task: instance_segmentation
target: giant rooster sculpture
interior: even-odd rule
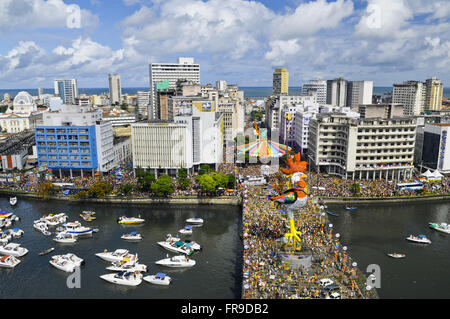
[[[286,162],[289,167],[288,169],[280,169],[286,176],[288,179],[289,189],[278,196],[268,196],[269,200],[273,201],[278,209],[283,207],[289,220],[290,227],[290,231],[283,236],[288,238],[286,247],[296,250],[301,250],[301,245],[300,232],[296,230],[294,218],[294,213],[305,206],[307,204],[309,192],[306,182],[303,180],[308,177],[305,173],[307,166],[307,162],[301,161],[300,158],[300,153],[297,153],[294,158],[290,157]],[[281,212],[285,213],[282,209]]]

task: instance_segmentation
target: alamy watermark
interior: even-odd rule
[[[70,29],[80,29],[81,27],[81,9],[78,5],[74,4],[67,6],[66,12],[68,16],[66,20],[66,26]]]
[[[75,267],[75,269],[74,273],[67,277],[66,284],[69,289],[75,289],[73,288],[80,289],[81,287],[81,272],[80,267]]]

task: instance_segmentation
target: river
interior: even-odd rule
[[[328,210],[340,213],[339,217],[329,216],[330,221],[333,225],[334,233],[339,233],[342,245],[346,245],[350,256],[358,263],[358,267],[364,272],[369,264],[376,264],[380,266],[381,274],[381,288],[377,289],[380,299],[425,298],[450,298],[450,277],[448,276],[450,268],[450,235],[433,230],[427,226],[429,222],[450,222],[449,214],[450,202],[432,201],[416,203],[418,202],[391,204],[393,203],[360,204],[355,211],[346,211],[343,205],[328,205]],[[433,242],[429,245],[410,242],[405,239],[411,234],[424,234]],[[386,255],[393,252],[403,253],[407,256],[401,259],[392,258]]]
[[[0,198],[0,210],[8,212],[12,212],[22,219],[13,225],[25,231],[24,237],[12,240],[30,250],[28,254],[20,258],[21,262],[14,270],[0,268],[0,298],[63,298],[112,299],[116,298],[149,299],[234,299],[241,297],[242,251],[242,242],[240,238],[242,227],[242,218],[239,206],[193,206],[159,205],[143,206],[90,204],[78,204],[61,201],[46,202],[19,198],[18,205],[11,207],[7,198]],[[148,265],[147,275],[163,271],[174,279],[169,287],[151,285],[144,281],[137,287],[129,287],[112,284],[103,280],[98,276],[112,272],[105,269],[109,264],[94,255],[107,249],[111,251],[121,248],[138,254],[139,262]],[[206,221],[202,227],[196,227],[192,236],[181,237],[197,241],[203,249],[190,257],[196,261],[196,265],[189,269],[173,269],[155,265],[154,262],[173,254],[159,247],[155,242],[164,240],[167,234],[176,234],[178,230],[184,227],[186,218],[200,216]],[[33,228],[33,221],[48,213],[66,213],[71,221],[79,220],[84,226],[96,226],[100,231],[71,245],[55,243],[52,236],[47,237]],[[66,282],[69,274],[55,268],[49,264],[51,256],[71,252],[85,260],[85,264],[81,267],[81,288],[68,289]],[[117,219],[123,215],[136,217],[140,214],[147,222],[140,226],[122,226],[117,223]],[[120,235],[137,230],[145,238],[140,242],[135,243],[122,240]],[[79,214],[84,210],[94,210],[98,219],[91,222],[83,221]],[[37,255],[42,251],[55,246],[54,252],[44,256]]]

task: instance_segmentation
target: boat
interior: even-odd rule
[[[339,214],[331,211],[327,211],[327,214],[337,217],[339,217]]]
[[[33,226],[35,229],[43,233],[44,235],[49,236],[52,234],[48,231],[48,229],[47,225],[43,222],[36,222],[36,220]]]
[[[167,234],[166,239],[167,242],[175,242],[180,241],[180,238],[179,237],[175,237],[170,234]]]
[[[120,261],[126,257],[132,258],[135,255],[129,254],[129,251],[125,249],[118,249],[112,252],[108,252],[106,249],[104,252],[100,253],[96,253],[95,255],[100,258],[107,261],[112,262],[116,261]]]
[[[191,259],[188,257],[184,255],[179,255],[177,256],[169,257],[155,262],[155,264],[163,266],[171,267],[176,268],[191,267],[195,266],[196,262],[196,261]]]
[[[80,217],[84,218],[82,219],[86,221],[91,221],[96,220],[95,214],[96,214],[95,212],[91,211],[84,211],[80,214]]]
[[[185,241],[187,247],[192,247],[193,249],[198,251],[201,250],[201,246],[197,242],[189,240],[184,240],[184,243]]]
[[[67,272],[74,272],[77,267],[80,267],[84,260],[80,258],[73,254],[67,254],[65,255],[59,255],[53,256],[51,260],[49,261],[51,265],[52,265],[56,268]]]
[[[450,225],[449,225],[446,223],[431,223],[430,221],[429,226],[429,227],[435,230],[449,234],[450,234]]]
[[[11,197],[10,199],[10,203],[13,207],[14,206],[17,204],[17,197]]]
[[[355,210],[359,207],[354,207],[356,206],[352,207],[346,206],[345,209],[348,210]]]
[[[0,219],[8,219],[14,216],[14,214],[13,213],[1,212],[0,213]]]
[[[15,257],[21,257],[28,253],[28,250],[25,248],[21,247],[21,245],[16,243],[10,243],[4,246],[0,246],[0,254],[7,255],[11,255]]]
[[[419,235],[417,236],[411,235],[405,239],[407,239],[407,240],[419,243],[431,244],[431,240],[430,240],[424,235]]]
[[[193,218],[186,219],[186,222],[189,223],[199,225],[203,224],[204,220],[198,216],[197,216]]]
[[[9,239],[10,241],[12,237],[10,233],[6,231],[4,232],[0,232],[0,243],[4,243],[5,244],[9,242]]]
[[[193,233],[192,228],[192,226],[184,226],[186,227],[180,230],[179,231],[180,234],[189,235],[191,235]]]
[[[12,224],[11,220],[10,220],[6,218],[2,218],[1,220],[0,218],[0,228],[7,228],[12,226]]]
[[[128,225],[140,224],[145,223],[145,219],[133,217],[120,216],[122,217],[119,217],[118,221],[117,221],[119,224]]]
[[[10,255],[6,255],[0,258],[0,267],[5,268],[13,268],[18,265],[21,261],[13,256]]]
[[[60,224],[64,223],[67,221],[68,217],[66,214],[62,213],[58,214],[55,215],[51,214],[50,214],[47,216],[43,216],[40,220],[40,221],[45,223],[48,226],[56,226]]]
[[[143,278],[143,280],[144,280],[150,283],[158,285],[169,285],[172,279],[164,273],[158,273],[155,275],[150,275]]]
[[[184,254],[189,256],[190,255],[194,253],[194,248],[191,246],[186,246],[186,243],[181,241],[173,242],[163,241],[165,242],[157,242],[160,246],[170,251]]]
[[[116,273],[108,274],[100,276],[100,278],[112,283],[129,286],[138,286],[142,281],[142,277],[144,276],[138,272],[118,272],[120,273]]]
[[[10,229],[6,231],[9,234],[14,238],[19,238],[23,236],[24,235],[24,231],[18,228],[12,228],[14,229]]]
[[[147,266],[143,264],[139,264],[138,261],[137,254],[136,256],[123,258],[122,260],[117,262],[113,262],[112,264],[113,265],[106,268],[107,270],[116,271],[126,271],[135,272],[137,271],[142,272],[146,272],[147,270]]]
[[[121,237],[122,239],[132,241],[137,240],[141,240],[144,238],[141,235],[136,232],[130,232],[132,233],[122,235]]]
[[[58,232],[65,232],[71,234],[78,235],[76,236],[92,235],[92,233],[97,232],[98,232],[98,229],[89,227],[82,226],[78,221],[74,221],[76,222],[72,222],[64,224],[63,224],[61,228],[57,229]]]
[[[406,255],[402,253],[388,253],[387,255],[394,258],[402,258],[406,257]]]
[[[41,256],[45,255],[53,251],[55,248],[51,247],[53,248],[46,249],[48,250],[43,251],[40,253],[38,254]]]
[[[79,237],[75,234],[65,232],[59,232],[53,240],[56,242],[61,243],[75,243]]]

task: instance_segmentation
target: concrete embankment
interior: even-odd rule
[[[322,201],[326,204],[358,204],[395,203],[417,202],[426,201],[432,201],[441,200],[450,201],[450,194],[446,195],[419,196],[397,197],[375,198],[363,197],[359,198],[351,197],[320,197]]]

